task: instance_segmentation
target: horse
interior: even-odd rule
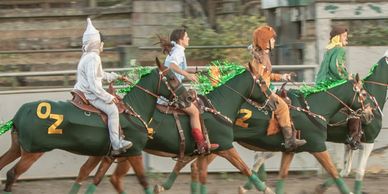
[[[168,179],[163,185],[156,185],[155,190],[157,192],[162,192],[162,191],[170,188],[181,168],[183,168],[187,163],[191,161],[192,160],[180,161],[178,160],[173,172]],[[125,175],[126,171],[121,170],[124,169],[129,169],[130,165],[127,163],[119,163],[120,167],[116,168],[115,174],[114,172],[112,176],[112,177],[116,177],[113,179],[117,179],[119,178],[123,175]],[[257,134],[253,137],[256,137],[261,135],[265,136],[262,134],[257,135],[258,131],[257,126],[255,126],[255,130],[250,130],[246,133],[250,133],[244,135],[245,138],[250,136],[254,134]],[[339,91],[343,91],[344,87],[345,88],[349,90],[351,83],[351,81],[340,88],[335,89],[335,93],[339,93]],[[336,106],[337,107],[333,107],[330,113],[327,117],[328,117],[334,113],[335,113],[336,109],[338,110],[340,106],[345,104],[341,104],[341,102],[337,101]],[[328,157],[326,152],[322,153],[318,153],[316,157],[322,160],[322,158]],[[204,163],[201,164],[206,166],[205,164],[212,161],[214,158],[213,156],[209,156],[205,159],[208,160]],[[321,137],[319,136],[324,136],[325,138],[325,132],[319,132],[319,130],[317,130],[315,136]],[[194,173],[198,172],[196,170],[197,166],[196,165],[192,165],[192,172]],[[239,117],[239,119],[244,119],[242,123],[243,123],[249,119],[249,118],[242,116],[243,117]],[[349,101],[346,103],[352,104],[353,100],[348,97],[345,98]],[[324,140],[322,146],[322,140],[320,140],[320,144],[321,148],[325,150],[324,144]],[[203,182],[207,180],[203,177],[206,174],[202,174],[202,179],[200,182]],[[281,145],[280,140],[278,139],[277,140],[279,143],[277,148],[274,148],[280,150],[279,146]],[[201,190],[206,190],[206,188],[202,183],[201,186]],[[192,184],[192,188],[195,189],[197,184],[193,183]],[[252,116],[251,114],[241,110],[239,111]],[[300,113],[296,115],[296,116],[301,117],[304,115]],[[306,129],[307,128],[303,128],[302,133],[303,131],[303,134]],[[235,134],[240,132],[239,131],[241,130],[238,131],[237,132],[235,128]],[[200,172],[204,173],[207,172],[203,170]],[[314,99],[321,98],[319,97],[314,97]],[[347,92],[351,94],[355,92]],[[320,96],[324,95],[328,95],[326,94],[321,94]],[[299,151],[307,150],[306,149],[306,148],[303,148],[305,149]],[[329,166],[332,165],[329,161]],[[191,176],[194,177],[198,177],[195,175]],[[342,183],[342,180],[337,181]],[[201,168],[207,168],[203,166],[202,166]],[[274,137],[279,139],[279,134],[278,137]],[[117,188],[117,185],[114,186]],[[262,128],[266,129],[266,127]],[[239,141],[239,139],[235,140]],[[269,140],[266,142],[270,141],[272,140]],[[345,190],[347,189],[345,186]],[[252,127],[248,128],[251,129]],[[308,146],[311,147],[312,145]],[[256,141],[256,139],[255,140],[252,141]]]
[[[387,100],[388,74],[388,56],[383,56],[377,63],[373,65],[367,76],[363,79],[364,83],[364,87],[367,92],[374,97],[377,108],[374,113],[375,116],[371,123],[362,125],[363,133],[361,140],[362,149],[358,159],[358,165],[356,169],[356,175],[354,187],[354,194],[362,194],[362,184],[368,159],[373,149],[375,140],[379,134],[382,127],[382,110]],[[338,143],[344,143],[344,139],[346,139],[346,134],[344,134],[343,126],[332,126],[334,127],[329,127],[327,141]],[[354,150],[351,149],[347,146],[345,150],[345,154],[344,167],[341,172],[341,176],[345,177],[350,174],[352,163]],[[317,187],[317,191],[323,192],[332,184],[330,179],[323,184]],[[338,122],[344,119],[344,115],[338,114],[334,116],[334,121]]]
[[[355,92],[351,92],[351,85],[359,85],[358,78],[354,81],[350,81],[326,91],[309,95],[304,101],[298,95],[291,93],[290,97],[293,103],[292,107],[300,107],[290,111],[296,128],[301,130],[301,138],[308,140],[308,144],[296,150],[298,152],[306,151],[312,153],[321,164],[335,180],[342,193],[349,193],[349,190],[342,180],[339,176],[326,150],[325,144],[326,134],[326,121],[333,115],[343,106],[351,108],[345,104],[353,104],[355,98],[359,90]],[[282,139],[281,135],[266,136],[266,130],[268,126],[269,114],[262,110],[258,110],[245,102],[240,110],[241,115],[236,121],[237,126],[234,129],[235,141],[247,148],[253,150],[282,151],[281,143]],[[293,152],[283,152],[282,163],[280,173],[280,177],[283,179],[287,176],[289,165],[294,154]],[[276,193],[284,193],[284,180],[279,180],[277,184]],[[327,106],[324,108],[317,107],[313,102],[318,100],[321,102],[331,102],[331,106]],[[304,108],[300,108],[310,106],[310,111],[299,111]],[[341,95],[341,99],[335,97],[343,92],[348,95]],[[211,162],[215,156],[209,156],[207,160]],[[192,166],[195,173],[195,162]],[[323,119],[317,116],[323,114]],[[249,109],[253,108],[256,112]],[[336,99],[333,103],[333,98]],[[175,166],[182,166],[178,164]],[[334,83],[336,86],[338,83]],[[202,182],[200,176],[200,182]]]
[[[268,88],[261,85],[256,77],[252,75],[251,71],[241,66],[231,65],[230,68],[234,69],[235,73],[213,90],[205,96],[218,113],[203,112],[202,117],[207,129],[210,141],[221,145],[214,153],[225,158],[230,162],[252,181],[257,189],[266,193],[272,193],[271,189],[264,184],[253,174],[242,160],[233,146],[233,131],[231,123],[228,123],[218,117],[220,113],[226,118],[233,120],[236,118],[238,109],[244,101],[250,98],[261,103],[267,101],[267,96],[262,92],[269,92]],[[160,156],[169,157],[177,157],[180,164],[185,164],[197,158],[200,163],[206,164],[205,155],[192,155],[195,150],[195,144],[191,138],[190,132],[189,119],[187,115],[183,115],[179,117],[182,126],[185,139],[185,145],[184,156],[180,157],[180,150],[179,135],[177,130],[171,129],[176,124],[173,116],[155,109],[150,126],[155,129],[154,139],[148,141],[144,150],[149,153]],[[83,176],[76,180],[83,180],[97,164],[93,162],[101,161],[97,158],[90,158],[81,169]],[[117,165],[122,165],[123,168],[118,169],[120,175],[125,175],[130,165],[126,162],[121,162]],[[110,166],[109,162],[103,162],[101,167],[98,171],[106,171]],[[115,187],[118,192],[123,192],[122,181],[117,181]],[[176,179],[177,174],[171,174],[170,179]],[[95,179],[94,183],[101,178],[101,173],[97,173],[100,177]],[[207,165],[204,165],[202,171],[206,171]],[[112,176],[116,181],[119,176]],[[203,187],[203,193],[207,192],[205,187]],[[228,95],[228,101],[224,98]]]
[[[46,152],[56,149],[64,150],[72,153],[91,156],[100,157],[108,155],[111,149],[108,131],[106,125],[98,114],[93,113],[81,110],[69,102],[65,102],[61,101],[57,102],[46,100],[42,100],[34,102],[25,103],[17,112],[11,121],[10,120],[4,128],[12,129],[11,135],[12,143],[8,151],[0,157],[0,169],[20,157],[20,159],[13,168],[8,171],[4,191],[10,193],[12,189],[12,185],[21,174],[25,172]],[[145,119],[149,119],[152,115],[155,107],[155,99],[160,95],[168,98],[172,95],[180,95],[186,91],[181,89],[182,85],[171,70],[160,64],[159,60],[156,60],[158,67],[154,69],[148,68],[139,69],[141,78],[136,85],[132,88],[133,92],[124,96],[123,102],[129,109],[124,113],[120,115],[120,124],[127,139],[133,142],[133,146],[120,156],[126,156],[134,168],[138,179],[147,194],[153,193],[152,189],[147,182],[143,164],[142,151],[148,139],[151,134],[146,124],[139,115],[140,113]]]
[[[368,92],[368,94],[374,98],[377,109],[374,109],[373,115],[375,115],[372,121],[368,123],[362,123],[363,135],[361,141],[362,148],[360,150],[361,153],[358,159],[358,166],[356,170],[356,179],[354,185],[354,193],[358,194],[362,194],[362,183],[368,158],[372,150],[373,150],[374,142],[380,132],[382,125],[382,110],[387,99],[387,91],[388,83],[387,78],[388,66],[387,57],[383,57],[375,64],[371,68],[368,75],[363,80],[364,89]],[[342,125],[335,125],[329,124],[327,132],[327,141],[337,143],[345,143],[348,131],[345,120],[347,120],[346,116],[340,112],[333,116],[330,120],[331,123],[345,123]],[[354,150],[349,146],[345,146],[345,153],[344,168],[340,171],[340,176],[344,177],[348,176],[351,170]],[[335,182],[331,179],[327,179],[325,183],[321,184],[316,187],[316,193],[323,193]],[[266,159],[270,157],[269,155],[265,155],[266,158],[261,158],[257,159],[254,166],[256,172]],[[248,183],[239,188],[240,193],[244,193],[247,189],[251,189]],[[260,167],[259,174],[265,174],[264,167]]]

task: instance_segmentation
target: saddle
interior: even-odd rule
[[[96,113],[102,118],[103,122],[104,122],[106,126],[108,122],[108,118],[106,114],[97,108],[92,105],[86,98],[83,92],[79,90],[75,89],[72,89],[70,93],[72,94],[72,98],[70,101],[73,105],[80,109],[90,113]],[[113,83],[109,84],[108,92],[116,97],[119,101],[116,105],[118,109],[119,113],[127,112],[131,112],[130,111],[125,105],[121,98],[115,94],[115,90],[113,87]],[[121,126],[119,126],[120,135],[121,134],[123,134]]]
[[[269,124],[267,130],[267,136],[274,135],[280,132],[280,127],[278,122],[274,114],[274,111],[272,111],[271,119],[269,120]],[[288,91],[285,87],[285,85],[288,83],[286,82],[284,83],[283,83],[281,87],[278,91],[277,94],[285,101],[289,108],[290,110],[292,107],[292,102],[290,98],[288,96]],[[292,128],[294,133],[296,133],[296,136],[300,137],[300,131],[295,129],[293,122],[291,117],[290,116]],[[276,107],[276,102],[273,102],[274,105],[272,106]]]

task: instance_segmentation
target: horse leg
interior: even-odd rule
[[[34,162],[38,160],[43,154],[43,152],[35,153],[30,153],[22,151],[21,155],[21,159],[16,163],[16,165],[7,172],[7,177],[4,191],[7,192],[11,192],[12,188],[12,186],[19,176],[28,170]]]
[[[80,188],[83,181],[87,179],[93,169],[96,167],[103,157],[101,156],[90,156],[80,169],[79,173],[75,181],[72,185],[71,189],[68,194],[77,194]]]
[[[280,169],[279,173],[278,180],[276,183],[276,194],[283,194],[284,192],[284,179],[287,178],[290,166],[295,153],[291,152],[282,152],[282,156]]]
[[[226,159],[233,165],[238,169],[239,169],[242,174],[248,177],[251,182],[253,183],[257,190],[262,191],[264,191],[264,193],[273,193],[273,191],[268,187],[253,173],[250,170],[244,161],[243,161],[238,153],[235,148],[231,148],[231,149],[218,152],[217,154],[225,158]]]
[[[146,175],[143,161],[143,157],[141,155],[139,156],[134,156],[128,157],[128,159],[136,175],[139,182],[142,186],[144,189],[145,194],[153,194],[153,189],[149,185]]]
[[[344,168],[341,170],[340,175],[342,177],[346,177],[350,174],[353,160],[354,154],[354,150],[352,150],[349,146],[345,145],[344,162]],[[334,184],[335,184],[334,180],[331,178],[327,178],[324,183],[319,185],[316,188],[316,193],[324,193],[328,188]]]
[[[342,177],[346,177],[350,174],[353,160],[354,152],[355,151],[351,149],[350,146],[345,145],[345,151],[344,164],[344,168],[341,170],[340,175]]]
[[[264,162],[268,159],[275,155],[274,154],[273,152],[256,152],[254,157],[255,159],[255,161],[253,165],[252,170],[259,178],[261,180],[264,182],[266,181],[267,177],[267,175],[265,171],[265,167]],[[239,186],[239,194],[243,194],[252,189],[253,186],[251,182],[249,181],[248,181],[243,185],[245,186]]]
[[[88,187],[85,193],[86,194],[93,194],[95,191],[97,186],[102,180],[106,172],[109,168],[115,159],[110,157],[103,157],[96,173],[93,179],[93,183],[88,185]]]
[[[198,166],[198,162],[196,159],[191,165],[191,194],[198,194],[198,190],[200,185],[199,184],[199,177],[200,175]],[[207,165],[208,165],[218,156],[214,154],[209,154],[211,155],[207,155],[206,160]]]
[[[131,165],[127,157],[125,160],[120,160],[118,163],[114,172],[111,176],[110,181],[113,186],[117,192],[117,193],[124,194],[125,194],[124,189],[123,179],[124,177],[128,172],[131,167]]]
[[[199,186],[200,194],[207,194],[207,185],[206,187],[207,182],[207,178],[208,174],[207,173],[209,162],[209,161],[211,162],[216,157],[208,155],[209,156],[207,156],[202,155],[198,157],[196,162],[197,162],[198,171],[199,181],[200,185]],[[210,157],[209,159],[207,158]]]
[[[317,152],[311,154],[320,162],[320,163],[331,176],[336,184],[338,188],[342,194],[348,194],[350,193],[349,189],[346,184],[340,176],[334,164],[333,163],[327,150],[322,152]],[[320,190],[315,190],[318,191]]]
[[[360,151],[362,152],[359,155],[358,161],[358,165],[356,169],[356,178],[354,188],[354,193],[357,194],[361,194],[362,192],[362,184],[363,178],[365,174],[365,170],[366,168],[367,162],[372,151],[374,146],[374,143],[362,143],[363,147]]]
[[[183,167],[184,167],[198,156],[185,156],[181,159],[178,159],[175,165],[173,170],[170,174],[168,178],[162,185],[156,184],[154,188],[154,192],[156,193],[160,193],[166,190],[169,190],[175,181],[179,173]]]
[[[14,130],[11,133],[11,146],[6,153],[3,154],[0,158],[0,170],[1,170],[7,165],[15,160],[21,156],[21,150],[20,145],[18,141],[18,137],[16,131],[15,133]]]
[[[191,194],[198,194],[199,182],[199,173],[197,160],[195,160],[191,165]]]

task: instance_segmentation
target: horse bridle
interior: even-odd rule
[[[271,94],[268,94],[262,89],[263,94],[267,97],[266,101],[264,102],[262,106],[257,102],[252,100],[251,97],[254,91],[254,88],[255,84],[259,85],[260,89],[262,85],[266,83],[261,80],[261,79],[256,77],[251,71],[247,70],[248,71],[249,71],[253,81],[252,87],[250,91],[249,97],[246,97],[242,94],[236,90],[225,83],[224,86],[236,93],[243,98],[246,102],[250,104],[256,108],[261,111],[267,107],[269,100],[268,96]],[[211,76],[209,76],[209,78],[210,80],[219,82],[220,80]]]

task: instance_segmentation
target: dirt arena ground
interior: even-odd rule
[[[50,180],[42,180],[20,181],[15,184],[13,194],[63,194],[67,193],[74,179],[52,179]],[[208,182],[208,194],[237,194],[237,187],[245,182],[246,178],[238,173],[211,173]],[[311,194],[316,185],[323,182],[324,178],[320,177],[314,173],[308,172],[304,173],[291,173],[286,183],[286,194]],[[363,190],[364,194],[384,194],[388,193],[388,174],[367,174],[365,181]],[[166,194],[190,194],[190,178],[189,174],[181,174],[178,178],[175,184],[170,191],[163,192]],[[128,194],[142,194],[142,188],[137,183],[137,179],[132,175],[125,176],[125,189]],[[114,194],[115,192],[109,181],[109,177],[105,177],[95,193],[98,194]],[[167,174],[150,174],[150,180],[151,184],[160,183],[166,178]],[[268,181],[268,186],[274,187],[276,178],[276,174],[269,174]],[[84,193],[88,184],[92,181],[89,178],[84,184],[79,193]],[[325,193],[332,194],[339,194],[338,190],[334,187],[332,187]],[[346,182],[350,188],[353,188],[353,182],[354,178],[346,178]],[[250,191],[246,194],[261,193],[257,191]]]

